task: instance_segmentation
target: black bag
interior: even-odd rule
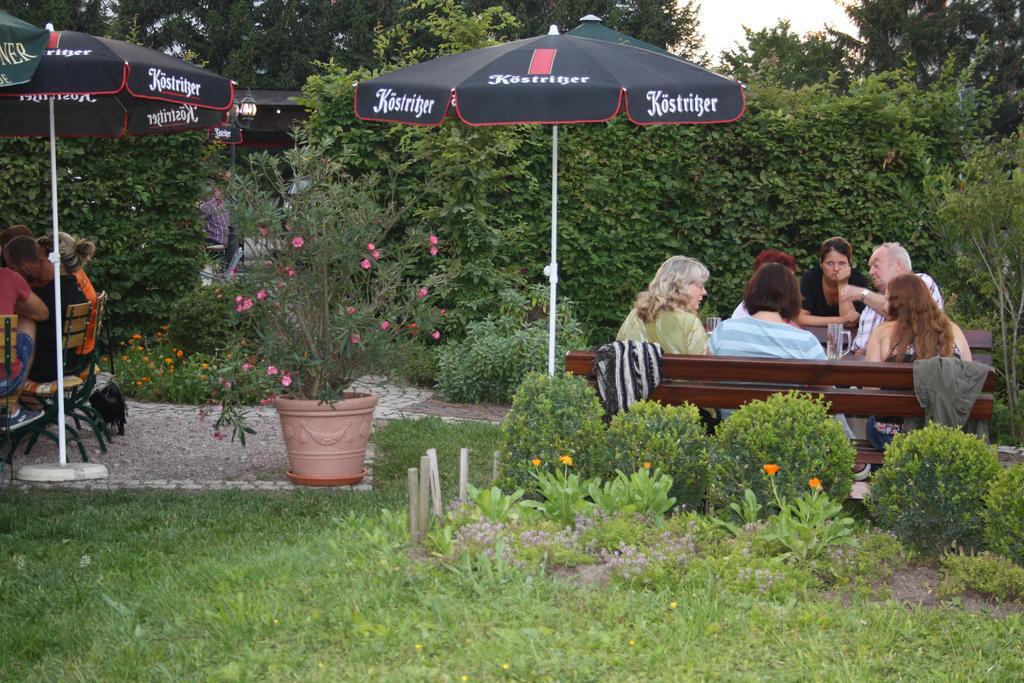
[[[117,427],[117,435],[124,435],[124,427],[126,423],[127,413],[126,402],[122,393],[114,381],[110,381],[106,386],[93,392],[89,399],[90,404],[103,418],[106,424]]]

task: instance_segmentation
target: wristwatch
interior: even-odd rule
[[[870,292],[867,288],[863,288],[860,293],[859,299],[861,302],[865,302],[867,296]]]

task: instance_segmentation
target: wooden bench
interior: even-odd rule
[[[797,390],[821,396],[831,404],[830,412],[849,416],[896,415],[907,417],[924,417],[924,412],[913,390],[913,363],[879,363],[860,360],[835,360],[817,361],[664,354],[661,366],[662,382],[649,397],[664,404],[677,405],[686,402],[705,408],[737,408],[752,400],[763,400],[776,393]],[[993,407],[992,391],[996,388],[995,374],[991,366],[982,391],[975,403],[969,418],[986,422],[991,418]],[[592,384],[596,384],[592,369],[595,353],[591,351],[570,351],[566,356],[566,371],[589,378]],[[858,440],[856,463],[883,463],[883,455],[864,440]]]
[[[962,330],[972,353],[972,361],[992,366],[993,337],[991,332],[987,330]],[[810,326],[803,328],[814,334],[821,344],[825,347],[827,327],[823,326]],[[855,337],[856,329],[850,331]]]

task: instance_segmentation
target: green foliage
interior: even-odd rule
[[[953,544],[971,550],[980,546],[986,493],[1001,472],[995,449],[982,440],[953,428],[931,424],[924,428],[897,436],[886,450],[885,466],[873,474],[871,485],[872,495],[865,500],[870,513],[881,527],[893,531],[906,544],[923,552],[940,553]]]
[[[577,514],[585,514],[594,507],[594,503],[586,498],[592,485],[599,485],[599,479],[582,479],[579,475],[569,472],[567,466],[552,473],[540,470],[533,471],[542,500],[524,500],[523,505],[538,511],[546,518],[556,522],[563,526],[572,526]]]
[[[543,374],[531,374],[524,379],[513,399],[511,409],[502,425],[501,486],[507,490],[523,488],[529,491],[537,488],[530,473],[539,467],[552,472],[560,466],[560,459],[569,456],[580,477],[589,478],[599,464],[598,458],[604,447],[604,435],[603,412],[595,392],[583,378],[565,373],[551,377]]]
[[[1024,569],[1007,558],[985,552],[977,555],[967,555],[960,553],[946,555],[941,559],[942,579],[938,591],[941,596],[961,595],[969,590],[1000,601],[1024,601]]]
[[[980,307],[994,316],[998,324],[993,325],[1000,355],[998,367],[1003,381],[1011,439],[1019,439],[1024,433],[1024,425],[1018,425],[1018,403],[1022,380],[1019,369],[1022,355],[1024,308],[1020,303],[1024,296],[1024,151],[1024,134],[1019,132],[1006,141],[976,147],[959,174],[946,171],[928,186],[939,202],[937,234],[958,259],[957,265],[966,272],[965,279],[973,285]]]
[[[743,527],[732,523],[721,517],[712,517],[713,521],[729,531],[735,537],[741,537],[746,529],[758,524],[761,518],[761,510],[765,507],[760,503],[752,490],[748,488],[744,492],[742,502],[730,502],[729,507],[734,513],[736,518]]]
[[[505,494],[496,486],[480,490],[468,483],[467,492],[470,498],[476,505],[482,516],[495,522],[503,523],[531,517],[531,509],[526,503],[533,501],[521,501],[525,491],[519,489],[509,494]]]
[[[241,341],[254,338],[255,330],[250,321],[241,319],[235,312],[235,297],[243,292],[248,293],[247,289],[240,281],[207,286],[200,285],[177,300],[172,307],[170,313],[168,334],[173,344],[190,352],[209,354],[237,348]]]
[[[984,544],[987,549],[1012,560],[1024,567],[1024,466],[1018,465],[1003,470],[993,482],[985,497],[985,508],[983,514],[983,534]]]
[[[766,27],[756,31],[744,26],[745,44],[722,53],[722,61],[731,76],[745,83],[756,82],[773,83],[790,88],[834,82],[839,88],[846,89],[851,79],[851,64],[847,53],[839,39],[824,33],[809,33],[803,38],[791,30],[791,22],[781,18],[774,27]]]
[[[197,202],[209,170],[204,133],[183,133],[118,139],[60,139],[56,146],[58,177],[58,211],[60,228],[78,237],[91,239],[98,250],[86,268],[97,291],[108,291],[107,321],[113,338],[126,338],[136,331],[152,333],[167,321],[173,304],[197,285],[205,251],[205,233]],[[47,141],[20,139],[1,139],[0,152],[0,226],[17,223],[27,224],[36,236],[52,233]]]
[[[653,476],[648,468],[642,468],[628,476],[619,470],[615,478],[602,484],[596,480],[592,480],[588,486],[589,495],[597,506],[609,514],[621,512],[660,516],[668,512],[676,502],[676,498],[668,496],[673,483],[672,477],[655,470]]]
[[[771,501],[770,486],[764,474],[764,464],[777,464],[781,470],[771,479],[784,497],[796,497],[806,491],[810,478],[818,478],[827,494],[838,500],[845,499],[852,487],[852,473],[855,451],[843,432],[841,425],[828,414],[827,406],[822,399],[795,392],[775,394],[765,401],[753,401],[743,406],[719,425],[711,449],[711,495],[719,506],[741,497],[747,488],[753,490],[759,502],[766,504]]]
[[[507,403],[524,377],[529,373],[546,371],[549,345],[548,301],[543,287],[535,287],[525,291],[509,289],[500,294],[500,311],[482,320],[469,322],[466,326],[464,339],[448,342],[438,350],[437,390],[448,400],[469,403],[489,402]],[[586,337],[572,315],[572,303],[562,300],[557,305],[556,372],[564,368],[564,356],[567,351],[586,346]]]
[[[669,475],[673,482],[671,493],[685,510],[703,509],[708,479],[707,438],[696,407],[691,405],[668,406],[652,401],[639,401],[630,406],[629,412],[621,412],[613,416],[607,431],[607,447],[609,459],[601,473],[604,477],[616,470],[632,472],[648,466]]]
[[[768,518],[764,531],[761,536],[763,540],[777,543],[786,549],[779,557],[801,563],[817,560],[829,549],[841,545],[856,545],[857,541],[852,529],[853,519],[846,516],[840,516],[843,511],[842,505],[834,501],[817,487],[791,500],[778,494],[775,484],[775,478],[771,476],[770,481],[775,505],[779,512]]]
[[[625,545],[632,546],[648,546],[655,543],[660,532],[656,527],[649,523],[649,518],[640,517],[632,513],[620,513],[606,514],[602,508],[596,508],[588,515],[577,519],[576,529],[580,546],[598,553],[602,550],[613,551]]]

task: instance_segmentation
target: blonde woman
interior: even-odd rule
[[[706,353],[708,340],[704,327],[696,313],[706,293],[705,284],[709,276],[709,270],[697,260],[684,256],[673,256],[663,263],[646,289],[638,295],[633,308],[619,329],[616,339],[622,341],[654,342],[660,344],[664,353],[701,355]]]

